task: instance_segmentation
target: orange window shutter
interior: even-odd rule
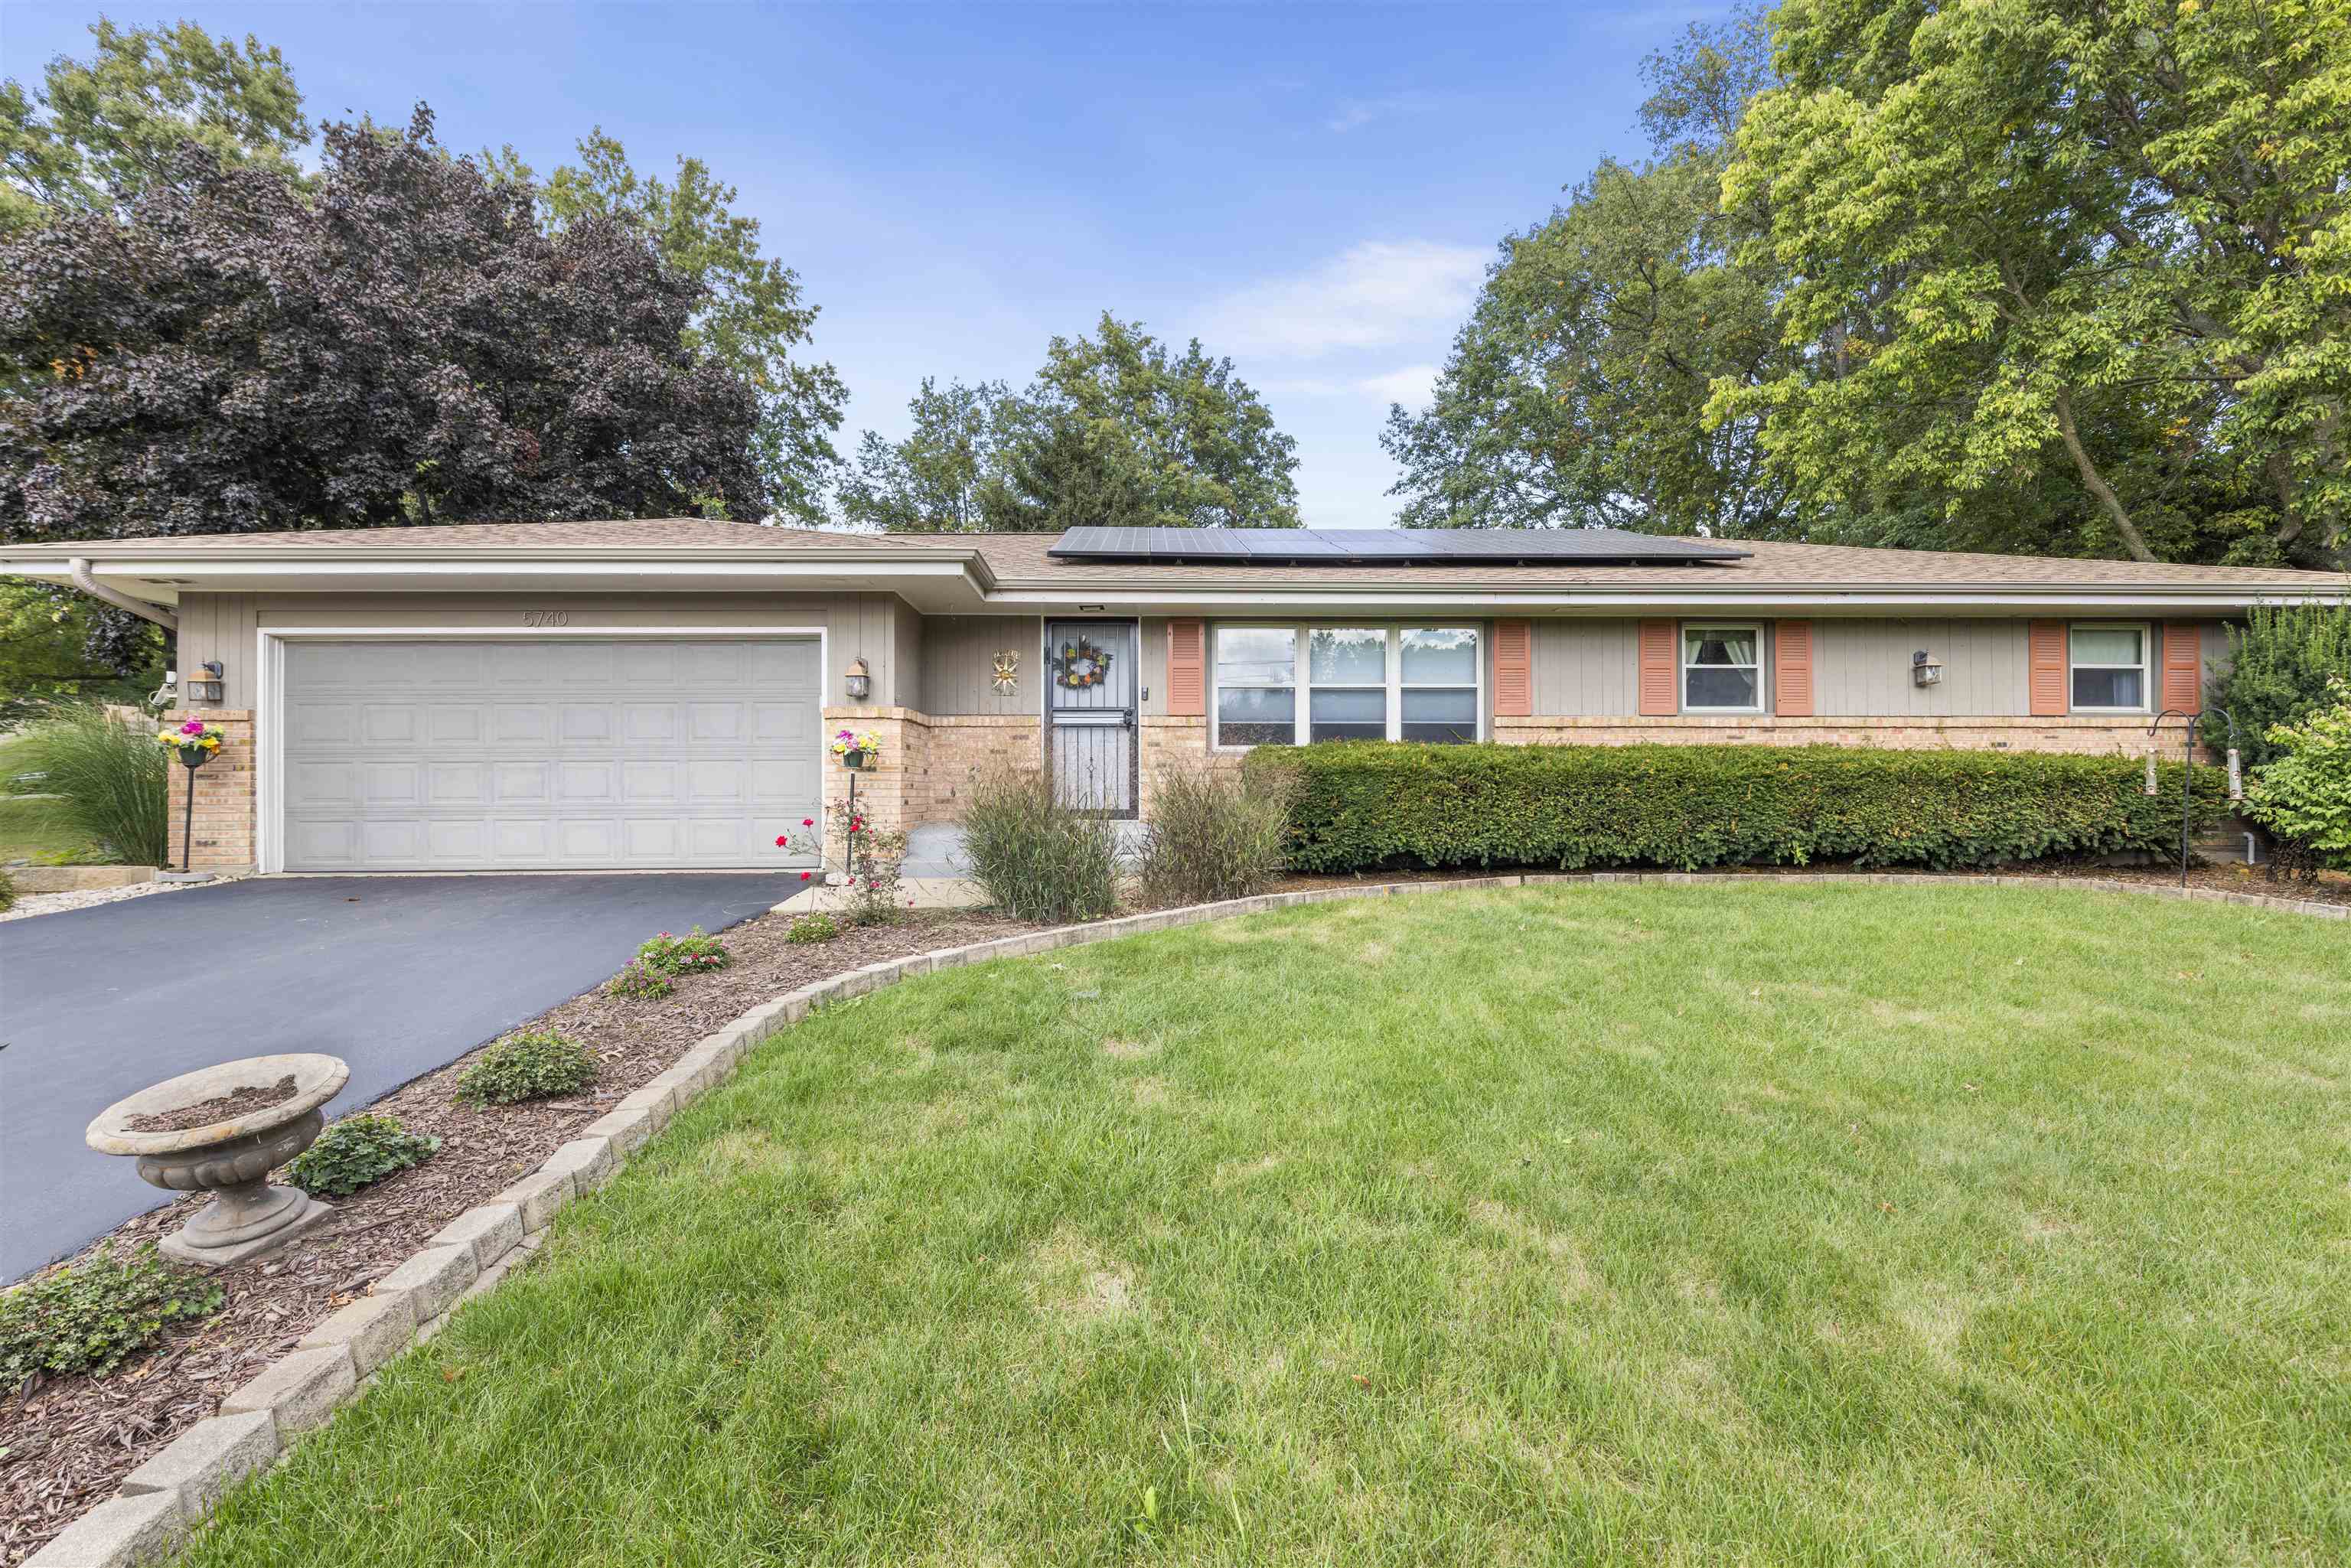
[[[2162,681],[2162,707],[2191,714],[2202,711],[2201,628],[2195,622],[2168,622],[2163,628]]]
[[[1196,620],[1179,620],[1167,622],[1167,713],[1176,716],[1196,716],[1205,715],[1205,641],[1203,622]]]
[[[1782,621],[1776,622],[1774,632],[1774,685],[1775,712],[1782,716],[1811,716],[1814,714],[1813,624],[1806,621]]]
[[[1531,623],[1526,620],[1498,622],[1495,631],[1495,716],[1522,717],[1532,716],[1531,674]]]
[[[2067,627],[2064,622],[2035,621],[2028,623],[2029,664],[2029,712],[2031,716],[2063,716],[2069,712],[2068,690]]]
[[[1669,716],[1679,713],[1677,625],[1674,621],[1642,621],[1638,624],[1638,713],[1646,716]]]

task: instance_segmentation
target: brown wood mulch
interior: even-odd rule
[[[453,1100],[454,1079],[480,1054],[476,1050],[368,1106],[444,1141],[440,1153],[423,1164],[337,1202],[338,1217],[303,1237],[288,1252],[218,1273],[230,1303],[208,1321],[167,1332],[153,1352],[108,1378],[69,1377],[0,1404],[0,1563],[14,1568],[79,1513],[110,1495],[122,1478],[298,1341],[310,1327],[403,1261],[445,1223],[535,1168],[551,1151],[707,1035],[751,1008],[819,978],[879,960],[1012,935],[1030,925],[980,912],[917,915],[900,925],[848,929],[832,942],[796,946],[782,940],[789,916],[763,915],[724,933],[734,966],[684,980],[671,998],[633,1002],[590,990],[520,1027],[555,1030],[589,1044],[601,1059],[595,1091],[572,1099],[473,1109]],[[2256,868],[2207,862],[2190,869],[2189,886],[2351,904],[2351,875],[2325,873],[2315,883],[2269,880]],[[2000,868],[1997,873],[2179,884],[2177,867],[2053,861]],[[1270,892],[1359,883],[1460,880],[1489,873],[1475,867],[1283,878]],[[126,1223],[101,1241],[135,1246],[175,1229],[204,1199],[190,1197]],[[1756,874],[1868,871],[1846,865],[1731,868]],[[1954,882],[1994,873],[1951,873]]]
[[[77,1375],[0,1397],[0,1563],[15,1567],[82,1512],[112,1494],[123,1477],[188,1427],[214,1414],[221,1400],[295,1345],[311,1327],[397,1267],[451,1219],[509,1185],[701,1040],[752,1008],[820,978],[881,960],[1014,935],[1033,925],[980,912],[914,914],[896,925],[849,928],[830,942],[795,946],[782,939],[790,917],[766,914],[722,934],[734,965],[681,979],[673,997],[644,1002],[585,992],[520,1027],[556,1030],[588,1045],[600,1058],[599,1078],[591,1092],[562,1100],[475,1109],[454,1102],[454,1079],[480,1054],[477,1050],[373,1103],[369,1112],[397,1116],[409,1131],[440,1136],[443,1147],[427,1162],[334,1202],[336,1216],[276,1255],[214,1273],[230,1300],[213,1318],[167,1331],[152,1352],[104,1379]],[[205,1198],[192,1196],[125,1223],[79,1256],[109,1243],[133,1248],[176,1229]]]
[[[270,1085],[238,1085],[226,1093],[169,1111],[128,1118],[124,1124],[128,1131],[143,1133],[194,1130],[227,1121],[246,1113],[268,1108],[293,1099],[298,1092],[295,1076],[289,1072]]]

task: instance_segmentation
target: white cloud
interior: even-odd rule
[[[1366,378],[1357,383],[1361,390],[1373,395],[1383,404],[1400,403],[1410,409],[1417,410],[1430,402],[1439,367],[1430,363],[1419,363]]]
[[[1472,303],[1489,258],[1484,249],[1421,241],[1368,241],[1303,274],[1259,283],[1229,294],[1208,308],[1204,340],[1221,352],[1309,358],[1336,350],[1385,348],[1420,339],[1433,330],[1448,333]]]
[[[1371,99],[1353,99],[1343,100],[1325,124],[1331,131],[1343,134],[1381,120],[1424,111],[1433,107],[1436,101],[1430,94],[1417,90],[1409,90]]]

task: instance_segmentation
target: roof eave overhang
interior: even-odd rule
[[[1531,588],[1522,584],[1472,585],[1433,591],[1426,584],[1367,583],[1334,588],[1301,583],[1245,588],[1112,586],[1008,582],[988,595],[990,608],[1050,612],[1078,603],[1138,612],[1245,614],[1265,612],[1343,613],[1371,608],[1388,612],[1469,612],[1488,613],[1624,613],[1642,611],[1845,613],[2104,609],[2143,612],[2241,612],[2255,604],[2351,601],[2351,586],[2065,583],[2036,584],[1831,585],[1797,583],[1675,584],[1670,586],[1590,585]]]

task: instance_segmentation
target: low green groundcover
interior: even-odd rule
[[[1320,905],[936,974],[827,1011],[752,1054],[737,1080],[682,1114],[610,1187],[563,1212],[539,1257],[406,1357],[278,1472],[240,1490],[191,1556],[202,1568],[798,1563],[2334,1563],[2351,1559],[2351,967],[2340,922],[2072,890],[1786,885],[1533,888]]]
[[[1295,790],[1288,855],[1293,869],[1322,873],[1395,867],[1658,865],[1675,868],[1831,861],[1947,867],[2128,851],[2177,852],[2181,822],[2181,765],[2162,767],[2158,795],[2146,795],[2142,758],[1812,747],[1678,746],[1437,746],[1329,743],[1301,748],[1259,747],[1246,766],[1290,775]],[[2226,788],[2221,769],[2199,768],[2196,827],[2212,821]]]

